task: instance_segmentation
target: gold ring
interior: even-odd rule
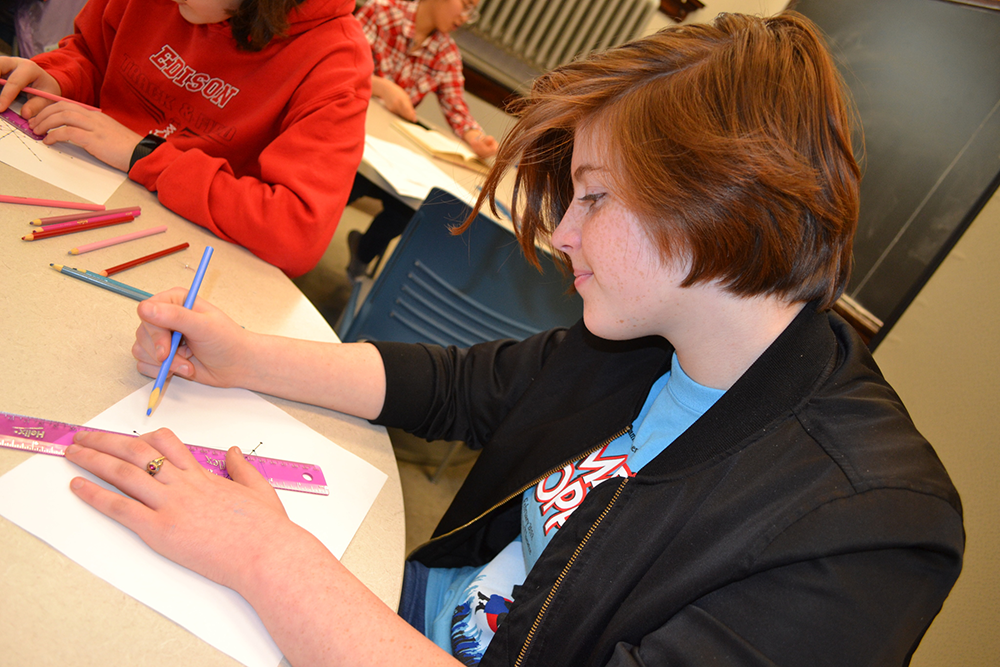
[[[161,456],[152,460],[146,464],[146,470],[151,476],[155,476],[159,471],[163,463],[167,457]]]

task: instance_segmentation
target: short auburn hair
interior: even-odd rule
[[[239,49],[250,51],[262,51],[274,38],[284,36],[289,26],[288,15],[290,11],[306,0],[242,0],[229,20],[231,31]]]
[[[537,78],[529,95],[512,107],[519,120],[502,142],[474,211],[493,204],[503,174],[516,165],[514,206],[519,245],[536,266],[535,241],[547,242],[573,199],[571,161],[576,130],[582,127],[598,131],[609,151],[607,165],[618,196],[639,218],[666,262],[678,256],[691,261],[683,287],[715,280],[729,292],[742,296],[773,295],[793,301],[819,300],[828,309],[845,289],[852,265],[852,244],[858,216],[860,171],[852,150],[851,135],[856,113],[818,28],[800,13],[787,11],[768,18],[723,13],[711,24],[681,25],[572,62]]]

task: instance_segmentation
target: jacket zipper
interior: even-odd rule
[[[536,632],[550,604],[575,561],[617,500],[625,486],[631,478],[625,478],[613,495],[608,504],[594,522],[585,535],[560,573],[550,590],[531,627],[515,662],[513,667],[520,667]]]
[[[614,440],[631,431],[632,425],[630,424],[606,440],[575,458],[569,459],[559,466],[551,469],[498,502],[476,517],[446,533],[429,540],[416,548],[414,552],[438,540],[442,539],[463,529],[487,515],[516,497],[521,495],[529,489],[556,472],[563,469],[568,464],[584,459],[608,445]]]

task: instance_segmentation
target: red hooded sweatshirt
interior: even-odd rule
[[[365,116],[371,90],[372,61],[368,44],[354,16],[355,0],[307,0],[289,13],[290,32],[258,52],[238,50],[228,22],[202,25],[187,23],[172,0],[90,0],[77,17],[75,33],[61,41],[60,48],[34,58],[60,85],[64,96],[100,107],[103,112],[140,134],[154,133],[167,141],[134,165],[128,177],[157,193],[161,204],[228,241],[236,242],[294,278],[312,268],[325,252],[345,206],[364,148]]]

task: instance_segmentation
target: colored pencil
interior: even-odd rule
[[[135,219],[130,215],[125,215],[98,222],[92,222],[54,230],[32,232],[22,237],[22,240],[31,241],[54,237],[74,233],[130,222]]]
[[[59,96],[55,94],[29,87],[25,87],[20,90],[25,93],[45,98],[55,102],[63,101],[70,102],[92,111],[100,111],[100,109],[75,100]],[[6,85],[7,81],[6,79],[0,77],[0,86]]]
[[[104,240],[82,245],[74,248],[69,251],[70,255],[77,255],[122,243],[164,232],[167,230],[167,226],[164,225],[130,233]]]
[[[61,229],[68,229],[72,228],[76,225],[83,225],[111,220],[111,219],[125,216],[138,217],[141,213],[136,209],[127,213],[115,213],[83,218],[78,220],[40,226],[38,231],[45,232],[53,231]]]
[[[186,242],[181,244],[132,260],[98,272],[101,275],[106,277],[154,260],[180,251],[188,248],[190,244]]]
[[[0,203],[4,203],[61,208],[74,209],[88,211],[102,211],[106,210],[105,205],[84,203],[21,197],[5,195],[0,195]]]
[[[167,356],[161,365],[148,403],[147,416],[151,415],[153,408],[158,402],[182,336],[181,332],[173,331],[171,339],[171,348]],[[190,289],[184,303],[184,308],[190,309],[192,308],[214,250],[211,246],[207,246],[204,252]]]
[[[152,294],[136,288],[87,272],[82,272],[76,269],[62,265],[56,264],[50,264],[51,267],[60,272],[80,280],[138,301],[144,300],[153,296]]]
[[[115,286],[128,291],[134,292],[137,296],[139,300],[143,300],[152,296],[152,294],[129,285],[107,277],[95,272],[86,270],[83,272],[106,284]]]
[[[141,210],[139,206],[132,206],[114,209],[108,209],[102,212],[96,217],[91,213],[78,213],[40,218],[29,221],[29,225],[40,226],[46,229],[53,224],[62,223],[87,219],[91,221],[96,221],[98,217],[103,216],[110,216],[118,214],[131,214],[135,217],[139,217]]]

